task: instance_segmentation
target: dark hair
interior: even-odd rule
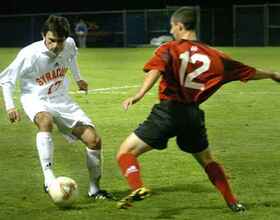
[[[171,17],[174,23],[180,22],[181,23],[182,23],[187,30],[195,30],[196,28],[196,20],[197,14],[196,16],[196,11],[194,8],[186,7],[182,7],[178,9],[172,14],[172,17]]]
[[[45,22],[42,28],[42,34],[45,36],[48,31],[49,31],[53,32],[56,36],[60,37],[64,37],[66,38],[69,36],[70,32],[70,25],[67,19],[67,18],[60,16],[50,15],[46,21]]]

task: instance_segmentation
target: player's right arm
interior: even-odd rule
[[[22,52],[20,52],[11,64],[5,69],[1,72],[0,77],[0,85],[2,88],[3,96],[8,117],[11,123],[16,122],[20,120],[20,114],[16,108],[13,98],[13,91],[15,87],[18,76],[23,73],[26,66],[26,63]]]
[[[128,98],[124,101],[123,102],[123,108],[126,110],[132,105],[136,103],[142,99],[149,90],[150,90],[160,77],[161,73],[159,70],[153,69],[154,70],[150,70],[145,76],[144,82],[143,83],[138,92],[133,96]]]
[[[169,43],[162,45],[158,48],[155,51],[153,56],[145,65],[143,69],[146,73],[144,81],[141,87],[137,93],[133,96],[127,99],[123,102],[123,108],[126,110],[132,105],[141,100],[144,96],[153,86],[161,76],[162,72],[165,72],[165,68],[168,62],[170,57],[168,52],[169,50]]]
[[[280,73],[278,72],[269,71],[260,69],[256,69],[256,74],[250,79],[252,80],[267,79],[271,79],[277,82],[280,82]]]

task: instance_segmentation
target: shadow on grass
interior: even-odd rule
[[[208,184],[176,184],[178,185],[168,186],[163,186],[155,187],[151,188],[153,197],[154,195],[156,196],[162,193],[177,192],[181,192],[200,193],[208,193],[213,192],[213,186],[212,188],[210,183],[209,186],[205,186]],[[132,191],[128,190],[123,190],[121,191],[113,191],[112,193],[119,199],[127,195]]]
[[[57,211],[66,212],[64,211],[70,212],[74,212],[84,210],[91,209],[95,207],[97,205],[95,204],[90,200],[87,201],[79,202],[70,207],[61,207],[55,206],[57,207]],[[49,211],[53,210],[53,207],[49,207],[46,211],[50,210]]]
[[[152,197],[147,200],[153,199],[154,201],[147,202],[151,205],[152,209],[155,208],[154,202],[159,201],[156,208],[160,209],[157,216],[149,217],[152,219],[175,219],[187,210],[195,210],[199,213],[199,210],[220,210],[225,207],[220,204],[211,204],[207,203],[206,205],[201,204],[197,201],[193,203],[186,198],[184,200],[184,194],[189,194],[187,193],[198,194],[193,196],[202,197],[205,193],[205,195],[212,192],[215,192],[215,189],[211,185],[195,183],[190,183],[186,184],[178,184],[170,186],[160,186],[152,188]],[[115,194],[119,198],[128,195],[129,191],[116,191]],[[173,193],[178,195],[178,192],[182,198],[183,196],[182,202],[181,200],[180,205],[178,208],[178,198],[173,197]],[[164,197],[165,193],[169,199],[169,200],[161,204],[161,201]],[[174,202],[172,202],[172,198],[174,198]]]
[[[193,193],[208,193],[213,191],[213,188],[209,182],[209,185],[205,184],[189,183],[187,184],[179,184],[172,186],[163,186],[154,188],[152,189],[160,193],[163,192],[163,193],[172,192],[178,192],[183,191]]]
[[[172,207],[172,200],[171,202],[171,206],[169,207],[163,207],[157,217],[154,217],[154,219],[174,219],[186,210],[203,210],[201,209],[208,210],[219,210],[223,208],[219,205],[209,205],[197,204],[193,203],[186,198],[187,199],[181,202],[182,206],[180,207]],[[214,192],[213,186],[212,188],[210,183],[209,186],[206,184],[188,183],[190,184],[183,184],[166,187],[159,187],[155,189],[155,195],[161,194],[164,193],[185,192],[187,193],[200,194],[196,196],[200,196],[203,197],[203,194]],[[172,194],[170,197],[172,198]],[[174,200],[176,200],[175,197]]]
[[[195,206],[189,205],[190,206],[186,205],[188,206],[177,207],[173,207],[167,208],[166,207],[160,211],[160,213],[155,217],[152,218],[155,219],[178,219],[178,215],[179,216],[184,212],[187,210],[196,210],[196,212],[199,212],[203,210],[209,210],[213,211],[214,210],[218,210],[216,211],[223,209],[223,207],[219,206],[199,206],[193,207]],[[192,219],[190,217],[186,219]]]
[[[162,195],[167,194],[171,194],[167,197],[172,198],[172,193],[177,193],[179,192],[186,193],[201,194],[197,196],[203,196],[203,194],[214,192],[214,190],[209,183],[209,186],[206,184],[188,183],[190,184],[179,184],[171,186],[161,186],[152,188],[152,198],[156,200]],[[189,203],[189,205],[181,207],[174,207],[166,208],[166,206],[161,207],[164,208],[158,218],[168,218],[174,215],[180,214],[183,210],[190,209],[221,209],[221,207],[219,206],[196,206],[193,204]],[[65,210],[70,211],[84,210],[91,209],[97,206],[100,206],[100,202],[104,202],[102,201],[94,201],[87,197],[85,197],[72,207],[65,209],[59,209],[63,211]],[[126,196],[131,192],[128,190],[116,190],[111,192],[118,200],[125,196]],[[171,204],[172,204],[172,199],[170,200]],[[115,202],[114,200],[109,202]],[[182,204],[185,204],[183,200]],[[174,201],[176,200],[174,197]],[[187,199],[186,202],[187,204]]]
[[[270,201],[268,200],[265,201],[253,202],[244,203],[244,204],[247,209],[247,210],[263,208],[275,208],[279,209],[280,205],[280,201],[276,200],[278,201],[272,200]]]

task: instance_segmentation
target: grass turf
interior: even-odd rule
[[[0,110],[1,125],[0,142],[0,219],[47,219],[65,219],[69,220],[80,219],[185,219],[252,219],[256,220],[271,219],[278,219],[280,215],[279,188],[280,153],[279,147],[280,120],[279,116],[280,103],[278,99],[280,91],[280,85],[269,80],[262,80],[245,84],[237,82],[227,84],[200,107],[205,110],[210,144],[215,156],[224,166],[230,178],[234,191],[249,210],[241,215],[232,213],[226,206],[221,197],[210,183],[203,171],[191,156],[179,151],[174,140],[170,140],[168,149],[164,151],[154,151],[141,157],[142,173],[145,184],[153,190],[153,196],[142,202],[136,203],[134,207],[126,211],[116,209],[116,202],[102,201],[92,201],[87,198],[88,175],[85,165],[84,146],[80,143],[69,145],[55,128],[53,135],[55,150],[55,172],[57,176],[61,175],[73,177],[79,184],[80,196],[75,207],[69,210],[59,210],[43,191],[43,180],[35,145],[36,128],[27,118],[20,107],[18,89],[15,93],[16,101],[22,114],[21,123],[10,124],[7,119],[3,104]],[[121,142],[148,114],[152,106],[157,100],[157,90],[155,86],[140,103],[132,107],[127,113],[121,109],[121,101],[136,91],[143,78],[142,66],[152,54],[153,48],[108,49],[80,49],[79,61],[82,74],[89,83],[91,91],[87,96],[75,92],[77,88],[72,81],[70,88],[73,97],[94,121],[103,140],[103,149],[104,157],[102,187],[114,193],[118,198],[128,194],[128,188],[118,169],[115,155]],[[237,59],[260,68],[280,69],[278,54],[279,48],[220,48]],[[19,48],[0,48],[0,70],[2,70],[13,60]]]

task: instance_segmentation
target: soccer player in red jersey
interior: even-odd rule
[[[206,100],[224,84],[236,80],[244,81],[268,78],[280,82],[280,74],[276,72],[272,72],[259,70],[234,60],[222,52],[197,41],[195,32],[196,16],[196,12],[187,7],[183,7],[174,12],[171,18],[171,28],[170,32],[174,37],[175,40],[167,43],[159,47],[155,52],[151,59],[145,64],[144,69],[146,73],[144,81],[141,87],[137,93],[123,102],[123,106],[125,110],[142,99],[147,92],[151,89],[156,82],[160,79],[159,90],[159,103],[154,105],[150,114],[145,121],[128,136],[121,145],[117,155],[118,164],[123,175],[127,180],[132,192],[118,202],[118,208],[128,208],[133,201],[141,200],[150,195],[150,190],[145,187],[140,175],[140,167],[137,157],[146,152],[156,149],[160,150],[166,148],[168,140],[173,137],[176,137],[178,147],[184,152],[191,153],[204,170],[213,184],[222,195],[226,203],[231,210],[235,212],[244,211],[245,207],[241,204],[233,193],[225,173],[222,167],[214,158],[208,145],[204,113],[198,106]]]

